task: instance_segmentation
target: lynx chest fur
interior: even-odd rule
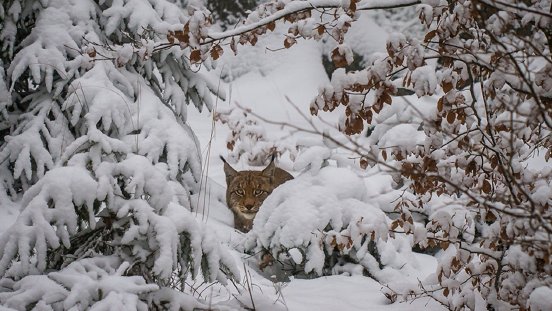
[[[226,197],[228,206],[234,214],[234,227],[243,232],[247,232],[251,229],[255,215],[266,198],[276,187],[293,178],[289,173],[279,168],[275,167],[273,158],[269,165],[262,171],[236,171],[223,159],[224,163],[224,171],[226,176],[227,188]]]

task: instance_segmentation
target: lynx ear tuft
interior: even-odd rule
[[[230,184],[231,180],[234,178],[237,173],[237,171],[230,166],[225,159],[221,156],[220,157],[224,164],[224,170],[226,177],[227,184]]]
[[[263,175],[271,178],[271,180],[274,176],[275,170],[276,168],[274,162],[275,156],[273,153],[271,160],[271,161],[269,164],[262,172]]]

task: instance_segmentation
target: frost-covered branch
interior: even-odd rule
[[[340,0],[307,0],[305,1],[292,1],[286,4],[283,9],[277,11],[268,16],[262,18],[257,21],[251,22],[228,31],[222,32],[210,32],[208,35],[209,40],[204,41],[203,44],[208,44],[220,40],[240,35],[275,22],[290,15],[299,13],[308,10],[335,9],[342,8],[346,10],[350,8],[344,6],[344,2]],[[416,5],[420,3],[420,0],[393,0],[389,1],[375,0],[365,0],[356,5],[356,10],[360,11],[365,10],[390,9]],[[359,1],[353,0],[351,2],[352,4]]]

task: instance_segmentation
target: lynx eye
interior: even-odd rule
[[[259,196],[265,193],[266,193],[266,191],[259,189],[255,189],[253,194],[256,196]]]
[[[238,189],[234,192],[239,196],[243,196],[244,194],[244,193],[243,189]]]

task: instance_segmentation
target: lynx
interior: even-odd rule
[[[224,164],[224,171],[226,176],[227,188],[226,197],[228,206],[234,214],[234,227],[243,232],[247,232],[251,229],[255,215],[266,198],[276,187],[293,178],[291,174],[275,166],[273,156],[269,165],[263,171],[236,171],[221,157]]]

